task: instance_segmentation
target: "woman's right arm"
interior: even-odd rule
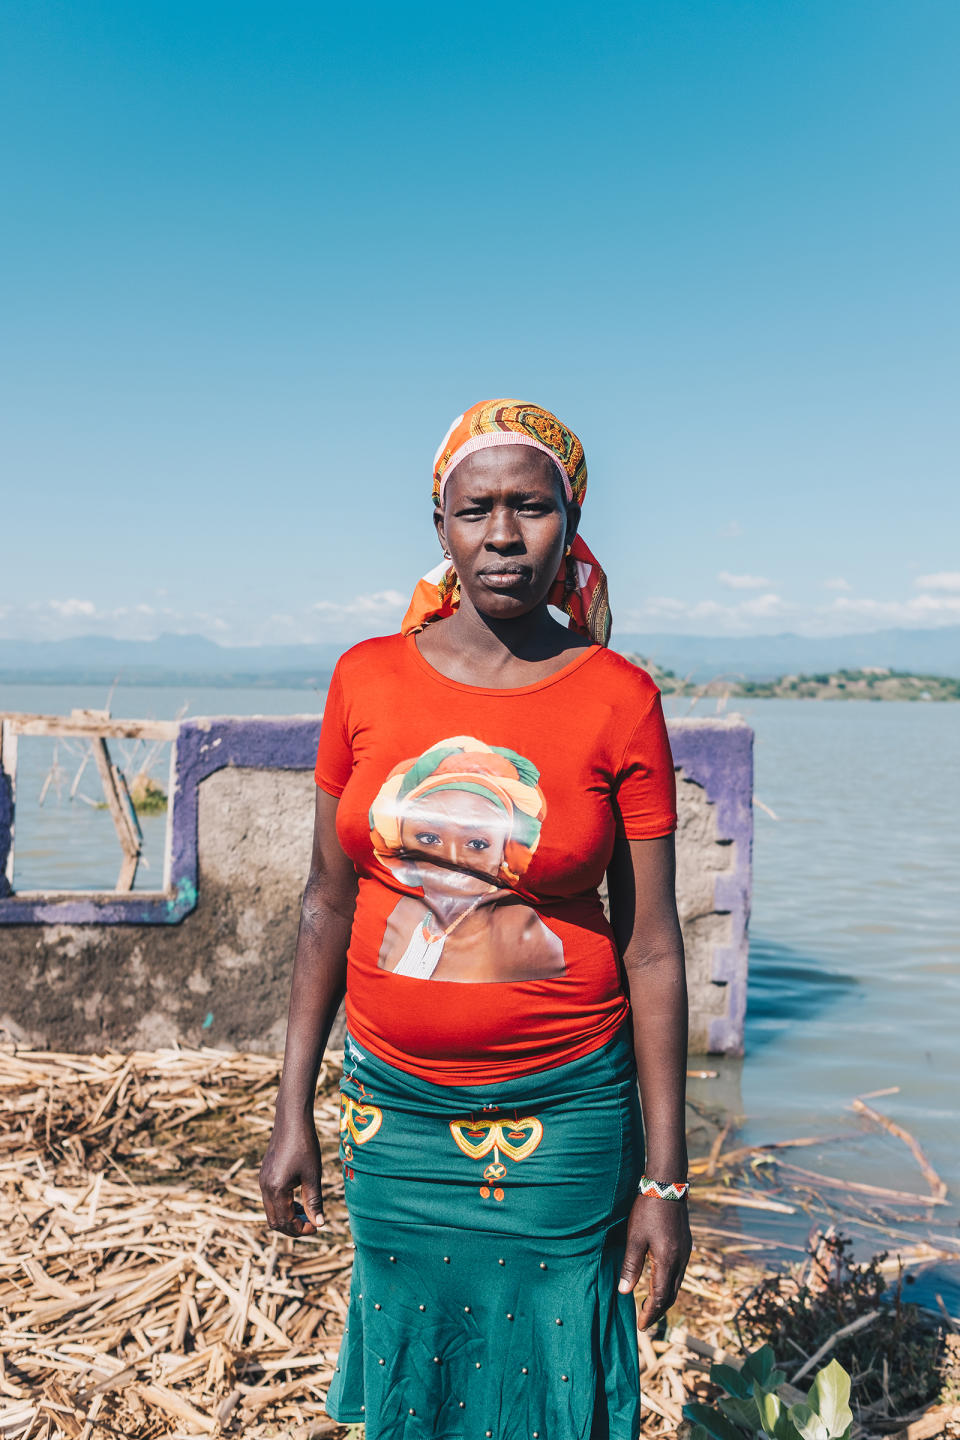
[[[311,866],[303,897],[293,972],[283,1067],[277,1098],[275,1124],[258,1176],[269,1228],[291,1236],[313,1234],[323,1224],[321,1158],[313,1111],[317,1079],[327,1039],[346,989],[346,959],[357,893],[357,876],[336,835],[337,799],[317,787]],[[295,1209],[294,1192],[299,1185],[306,1218]]]

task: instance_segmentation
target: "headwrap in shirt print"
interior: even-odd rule
[[[512,889],[527,869],[538,846],[546,805],[536,765],[511,749],[489,745],[471,736],[456,736],[439,742],[417,757],[393,768],[374,800],[369,817],[374,854],[403,884],[421,889],[422,896],[402,896],[389,918],[379,956],[379,967],[413,978],[476,982],[535,980],[564,973],[562,942]]]

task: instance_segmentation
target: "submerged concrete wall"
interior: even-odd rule
[[[176,1042],[273,1051],[282,1048],[289,982],[302,890],[309,862],[314,802],[312,767],[320,721],[314,717],[266,718],[185,721],[177,745],[169,888],[161,895],[11,895],[0,898],[0,1039],[57,1049],[150,1048]],[[686,946],[691,1005],[691,1050],[741,1053],[746,990],[752,827],[752,730],[733,718],[672,722],[670,732],[677,769],[679,808],[677,895]],[[0,798],[0,831],[13,818],[8,795]],[[8,834],[0,834],[0,855],[8,848]]]

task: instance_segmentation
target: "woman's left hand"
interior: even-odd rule
[[[680,1289],[692,1246],[687,1203],[660,1199],[655,1195],[637,1195],[628,1222],[626,1249],[618,1290],[627,1294],[635,1288],[641,1277],[645,1262],[649,1261],[649,1291],[638,1313],[638,1329],[646,1330],[656,1325],[675,1302]]]

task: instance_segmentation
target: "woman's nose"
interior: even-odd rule
[[[508,506],[494,506],[486,530],[485,541],[488,546],[499,549],[523,545],[522,534],[515,510]]]

